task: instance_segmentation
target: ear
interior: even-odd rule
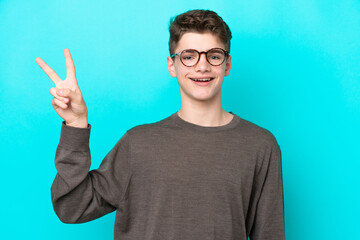
[[[176,73],[173,59],[169,56],[167,58],[167,64],[168,70],[170,74],[172,77],[176,77]]]
[[[224,76],[228,76],[231,68],[231,56],[229,54],[227,61],[226,59],[225,72]]]

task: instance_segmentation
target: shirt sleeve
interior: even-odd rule
[[[80,223],[90,221],[100,217],[117,209],[122,204],[130,179],[131,174],[129,160],[129,137],[127,133],[123,136],[103,160],[99,168],[89,172],[91,161],[90,148],[89,150],[90,125],[86,128],[76,128],[68,126],[63,121],[60,140],[55,157],[55,166],[58,171],[51,187],[51,193],[52,201],[55,212],[61,221],[67,223]]]
[[[276,142],[271,146],[267,147],[264,153],[264,160],[257,175],[257,187],[260,192],[256,207],[254,223],[251,230],[250,235],[251,240],[285,240],[284,223],[284,202],[283,193],[282,170],[281,150],[279,146]]]

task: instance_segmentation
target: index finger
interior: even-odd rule
[[[56,85],[62,81],[60,78],[53,69],[46,64],[40,57],[37,57],[35,60],[36,62],[43,70],[54,83]]]

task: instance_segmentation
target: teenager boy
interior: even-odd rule
[[[178,15],[170,24],[170,55],[167,59],[169,73],[178,80],[181,96],[181,109],[163,120],[150,124],[145,124],[129,129],[104,159],[99,168],[89,172],[90,164],[89,136],[91,127],[87,121],[87,109],[76,79],[74,66],[69,50],[65,49],[67,77],[63,82],[52,69],[38,57],[36,61],[53,81],[57,88],[51,88],[50,92],[54,97],[52,103],[55,110],[64,120],[55,159],[55,164],[58,172],[52,185],[51,192],[54,209],[61,221],[68,223],[78,223],[90,221],[116,210],[115,230],[114,239],[183,240],[245,240],[249,236],[251,240],[284,240],[284,214],[281,157],[279,147],[274,137],[270,132],[223,109],[221,105],[221,87],[225,76],[229,74],[231,67],[230,45],[231,33],[227,25],[214,11],[195,10]]]

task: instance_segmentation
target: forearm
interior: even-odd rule
[[[86,222],[94,219],[114,210],[114,208],[105,202],[97,192],[93,185],[93,177],[89,170],[91,163],[89,144],[90,126],[85,129],[75,128],[63,125],[60,142],[56,152],[55,165],[58,172],[51,187],[51,194],[54,209],[61,221],[69,223]]]
[[[284,217],[284,202],[283,187],[282,170],[281,151],[277,144],[268,152],[267,158],[271,159],[265,165],[259,175],[260,182],[262,182],[259,198],[257,202],[255,221],[250,236],[250,240],[260,240],[264,239],[275,240],[285,240]]]

